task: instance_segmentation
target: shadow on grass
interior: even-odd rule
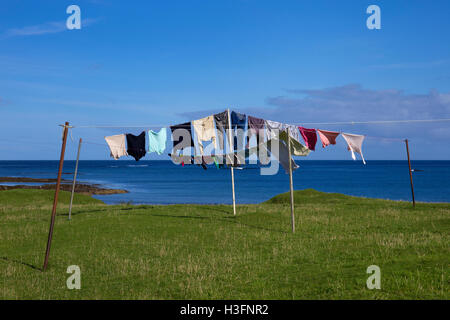
[[[210,219],[209,217],[191,216],[172,215],[167,214],[148,214],[152,216],[162,217],[179,218],[196,219]]]
[[[208,206],[206,207],[200,207],[200,206],[196,208],[199,209],[203,210],[205,209],[209,211],[215,211],[220,213],[224,213],[228,215],[232,215],[232,209],[231,212],[224,209],[217,208]],[[232,218],[235,216],[229,216],[226,218]]]
[[[13,259],[11,259],[7,257],[0,257],[0,260],[3,260],[7,262],[11,262],[21,264],[23,265],[39,271],[42,271],[42,269],[31,264],[21,261]]]
[[[249,224],[240,222],[235,218],[239,217],[232,214],[232,209],[228,210],[211,206],[199,206],[195,208],[198,209],[197,210],[220,213],[220,215],[215,215],[206,217],[202,216],[176,215],[168,214],[148,213],[148,215],[159,217],[191,219],[209,220],[212,219],[222,221],[239,225],[254,229],[261,230],[269,232],[274,232],[286,234],[290,233],[288,231],[276,228],[273,229],[256,225]],[[147,207],[139,206],[137,207],[133,206],[117,209],[123,211],[130,211],[140,209],[154,209],[155,207],[151,205]],[[109,210],[106,208],[104,209],[100,209],[72,212],[72,216],[85,213],[102,212]],[[68,216],[68,213],[61,213],[56,216]],[[224,213],[227,216],[223,216]]]
[[[71,215],[74,216],[85,213],[101,212],[106,211],[108,210],[101,210],[95,209],[97,210],[80,211],[76,212],[72,212]],[[70,214],[66,213],[60,213],[58,214],[57,212],[56,216],[67,216]]]
[[[225,209],[221,209],[212,207],[199,207],[199,209],[204,209],[210,211],[216,211],[218,212],[227,214],[227,216],[222,216],[218,217],[218,221],[219,220],[243,226],[250,228],[267,231],[270,232],[277,232],[286,234],[290,233],[285,230],[277,229],[272,229],[265,227],[249,224],[243,223],[237,220],[237,216],[232,215],[232,212],[226,211]]]
[[[235,224],[236,224],[250,228],[255,229],[262,230],[270,232],[274,232],[286,234],[287,234],[291,233],[287,231],[286,230],[278,229],[272,229],[265,227],[254,225],[243,223],[236,221],[235,220]]]

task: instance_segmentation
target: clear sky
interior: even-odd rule
[[[11,1],[0,1],[0,160],[21,159],[58,159],[60,150],[61,123],[68,121],[74,125],[124,125],[175,124],[199,118],[228,108],[262,118],[290,123],[450,118],[450,1],[427,1],[349,1],[183,0],[115,1],[111,0],[59,1]],[[312,126],[320,128],[367,135],[371,137],[410,138],[413,159],[450,159],[450,122],[426,124]],[[83,147],[82,159],[110,159],[103,136],[123,132],[140,133],[137,129],[80,129],[74,129],[68,143],[67,158],[74,159],[79,136],[91,143]],[[367,138],[363,147],[366,159],[405,159],[405,148],[401,141]],[[337,145],[311,154],[310,159],[351,159],[342,139]],[[67,30],[65,25],[67,17],[66,8],[74,3],[81,8],[82,30]],[[376,3],[381,9],[381,30],[369,30],[366,26],[366,7]]]

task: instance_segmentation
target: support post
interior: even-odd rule
[[[60,159],[59,166],[57,181],[55,191],[53,206],[50,225],[47,245],[43,268],[43,272],[47,268],[50,251],[52,238],[56,214],[56,210],[60,185],[64,159],[65,150],[69,125],[69,122],[65,122],[63,134],[63,139],[62,143]]]
[[[405,139],[406,149],[407,153],[408,163],[409,171],[410,181],[412,196],[413,207],[415,207],[415,198],[413,182],[412,171],[411,166],[410,155],[409,150],[408,139]]]
[[[78,149],[77,153],[76,164],[75,168],[73,181],[71,194],[71,198],[69,208],[69,215],[68,219],[71,220],[71,215],[73,200],[76,183],[78,167],[80,151],[82,142],[82,138],[80,138],[79,141]]]
[[[292,168],[292,164],[291,145],[291,140],[288,128],[286,131],[287,132],[288,140],[289,161],[289,169],[290,189],[290,196],[291,214],[292,232],[295,233],[295,224],[294,205],[294,197]]]
[[[234,154],[234,145],[231,134],[231,116],[230,111],[231,110],[227,109],[228,115],[228,123],[229,127],[228,134],[229,143],[230,151],[231,154]],[[233,210],[234,217],[236,215],[236,211],[235,192],[234,171],[233,164],[231,164],[231,170],[232,190]]]

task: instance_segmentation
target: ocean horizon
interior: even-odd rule
[[[92,196],[108,204],[128,203],[139,204],[232,204],[230,169],[226,168],[218,169],[213,165],[209,165],[207,171],[196,165],[175,165],[169,160],[142,160],[137,162],[133,160],[79,160],[77,183],[97,184],[106,188],[128,190],[127,194],[99,195]],[[312,189],[330,193],[340,193],[353,196],[394,200],[411,201],[411,189],[407,161],[399,160],[369,160],[365,166],[361,161],[345,160],[303,160],[295,162],[301,167],[293,173],[294,190]],[[289,191],[289,176],[281,167],[276,175],[261,175],[259,165],[247,165],[243,169],[235,170],[236,203],[241,204],[261,203],[278,194]],[[415,196],[417,202],[450,202],[450,160],[416,160],[412,162]],[[0,164],[0,177],[56,178],[59,160],[2,160]],[[63,170],[63,179],[72,180],[75,167],[75,160],[65,160]],[[21,184],[41,184],[39,183],[0,183],[4,185]]]

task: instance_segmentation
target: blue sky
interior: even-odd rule
[[[263,1],[259,0],[171,1],[30,1],[1,1],[0,15],[0,159],[59,159],[61,130],[57,125],[67,121],[75,125],[124,125],[177,124],[229,108],[255,116],[290,123],[416,119],[450,118],[450,1]],[[427,124],[365,125],[327,125],[319,128],[387,138],[410,138],[413,159],[450,159],[450,122]],[[67,147],[67,159],[75,159],[77,139],[82,136],[88,143],[83,148],[82,159],[110,159],[102,136],[125,132],[140,133],[137,129],[79,129],[73,131]],[[405,159],[404,145],[401,141],[368,138],[363,147],[366,159]],[[342,139],[337,145],[311,154],[310,159],[351,159]],[[82,30],[65,29],[66,9],[70,4],[80,5],[82,21]],[[369,30],[366,26],[366,8],[373,3],[381,7],[381,30]]]

